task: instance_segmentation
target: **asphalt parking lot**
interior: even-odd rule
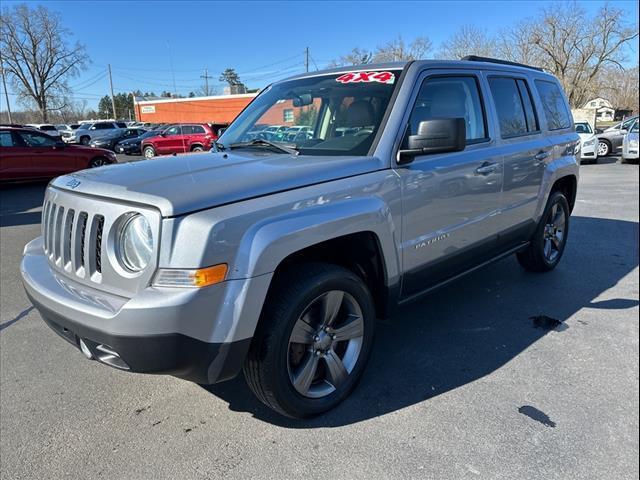
[[[557,271],[545,275],[526,274],[511,257],[471,275],[400,312],[391,322],[379,323],[374,351],[363,381],[351,397],[331,413],[310,421],[283,420],[252,398],[242,378],[207,388],[170,377],[127,374],[90,361],[49,330],[28,302],[19,279],[19,261],[24,244],[39,234],[40,208],[45,184],[1,187],[0,196],[0,454],[2,479],[179,479],[256,478],[357,479],[433,478],[638,479],[638,298],[638,166],[609,162],[583,167],[567,251]]]

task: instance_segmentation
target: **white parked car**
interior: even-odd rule
[[[627,162],[633,160],[637,162],[639,158],[639,121],[637,118],[636,120],[629,130],[629,132],[624,136],[623,143],[622,158],[622,162]]]
[[[575,122],[575,132],[579,134],[581,145],[581,155],[580,159],[581,163],[597,163],[598,153],[598,137],[595,135],[591,126],[588,122]]]
[[[61,134],[55,126],[51,124],[27,124],[28,127],[34,128],[44,132],[50,136],[59,139],[61,138]]]

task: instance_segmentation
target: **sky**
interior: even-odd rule
[[[120,1],[26,1],[2,0],[3,9],[19,3],[35,6],[41,4],[61,15],[62,22],[72,33],[71,39],[85,44],[91,63],[80,76],[69,81],[75,99],[87,101],[89,108],[95,108],[100,97],[109,93],[107,65],[111,64],[115,92],[129,92],[137,89],[158,94],[164,90],[186,94],[202,87],[205,67],[213,78],[208,80],[217,93],[223,93],[218,77],[225,68],[234,68],[248,88],[260,88],[275,80],[304,71],[305,47],[310,48],[310,69],[323,68],[332,60],[356,47],[372,49],[400,36],[407,42],[419,36],[428,36],[435,49],[461,26],[474,25],[492,34],[504,27],[536,14],[548,1],[429,1],[392,1],[316,2],[312,1],[268,2]],[[638,1],[610,1],[609,3],[629,13],[629,22],[638,18]],[[595,0],[578,2],[590,13],[595,13],[605,2]],[[628,50],[628,56],[638,62],[638,39]]]

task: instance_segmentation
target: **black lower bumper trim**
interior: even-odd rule
[[[139,373],[166,374],[202,384],[210,384],[233,378],[239,373],[250,346],[251,338],[229,343],[209,343],[177,333],[171,334],[132,336],[113,335],[72,322],[41,306],[36,307],[47,325],[63,338],[79,348],[79,342],[81,338],[93,349],[102,344],[112,348],[129,367],[129,371]]]

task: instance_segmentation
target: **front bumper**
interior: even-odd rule
[[[586,145],[588,146],[582,145],[581,148],[581,160],[596,160],[598,156],[597,153],[598,143],[597,141],[592,145]]]
[[[113,367],[140,373],[168,374],[203,384],[214,383],[234,377],[239,373],[252,339],[237,328],[245,315],[255,316],[257,312],[242,312],[243,303],[232,300],[243,299],[250,288],[251,280],[231,280],[201,289],[178,289],[147,287],[131,299],[109,294],[83,285],[60,275],[52,270],[42,249],[42,239],[38,238],[27,245],[21,265],[21,274],[27,295],[49,327],[66,340],[80,349],[81,339],[92,358]],[[105,352],[116,353],[116,357]]]

